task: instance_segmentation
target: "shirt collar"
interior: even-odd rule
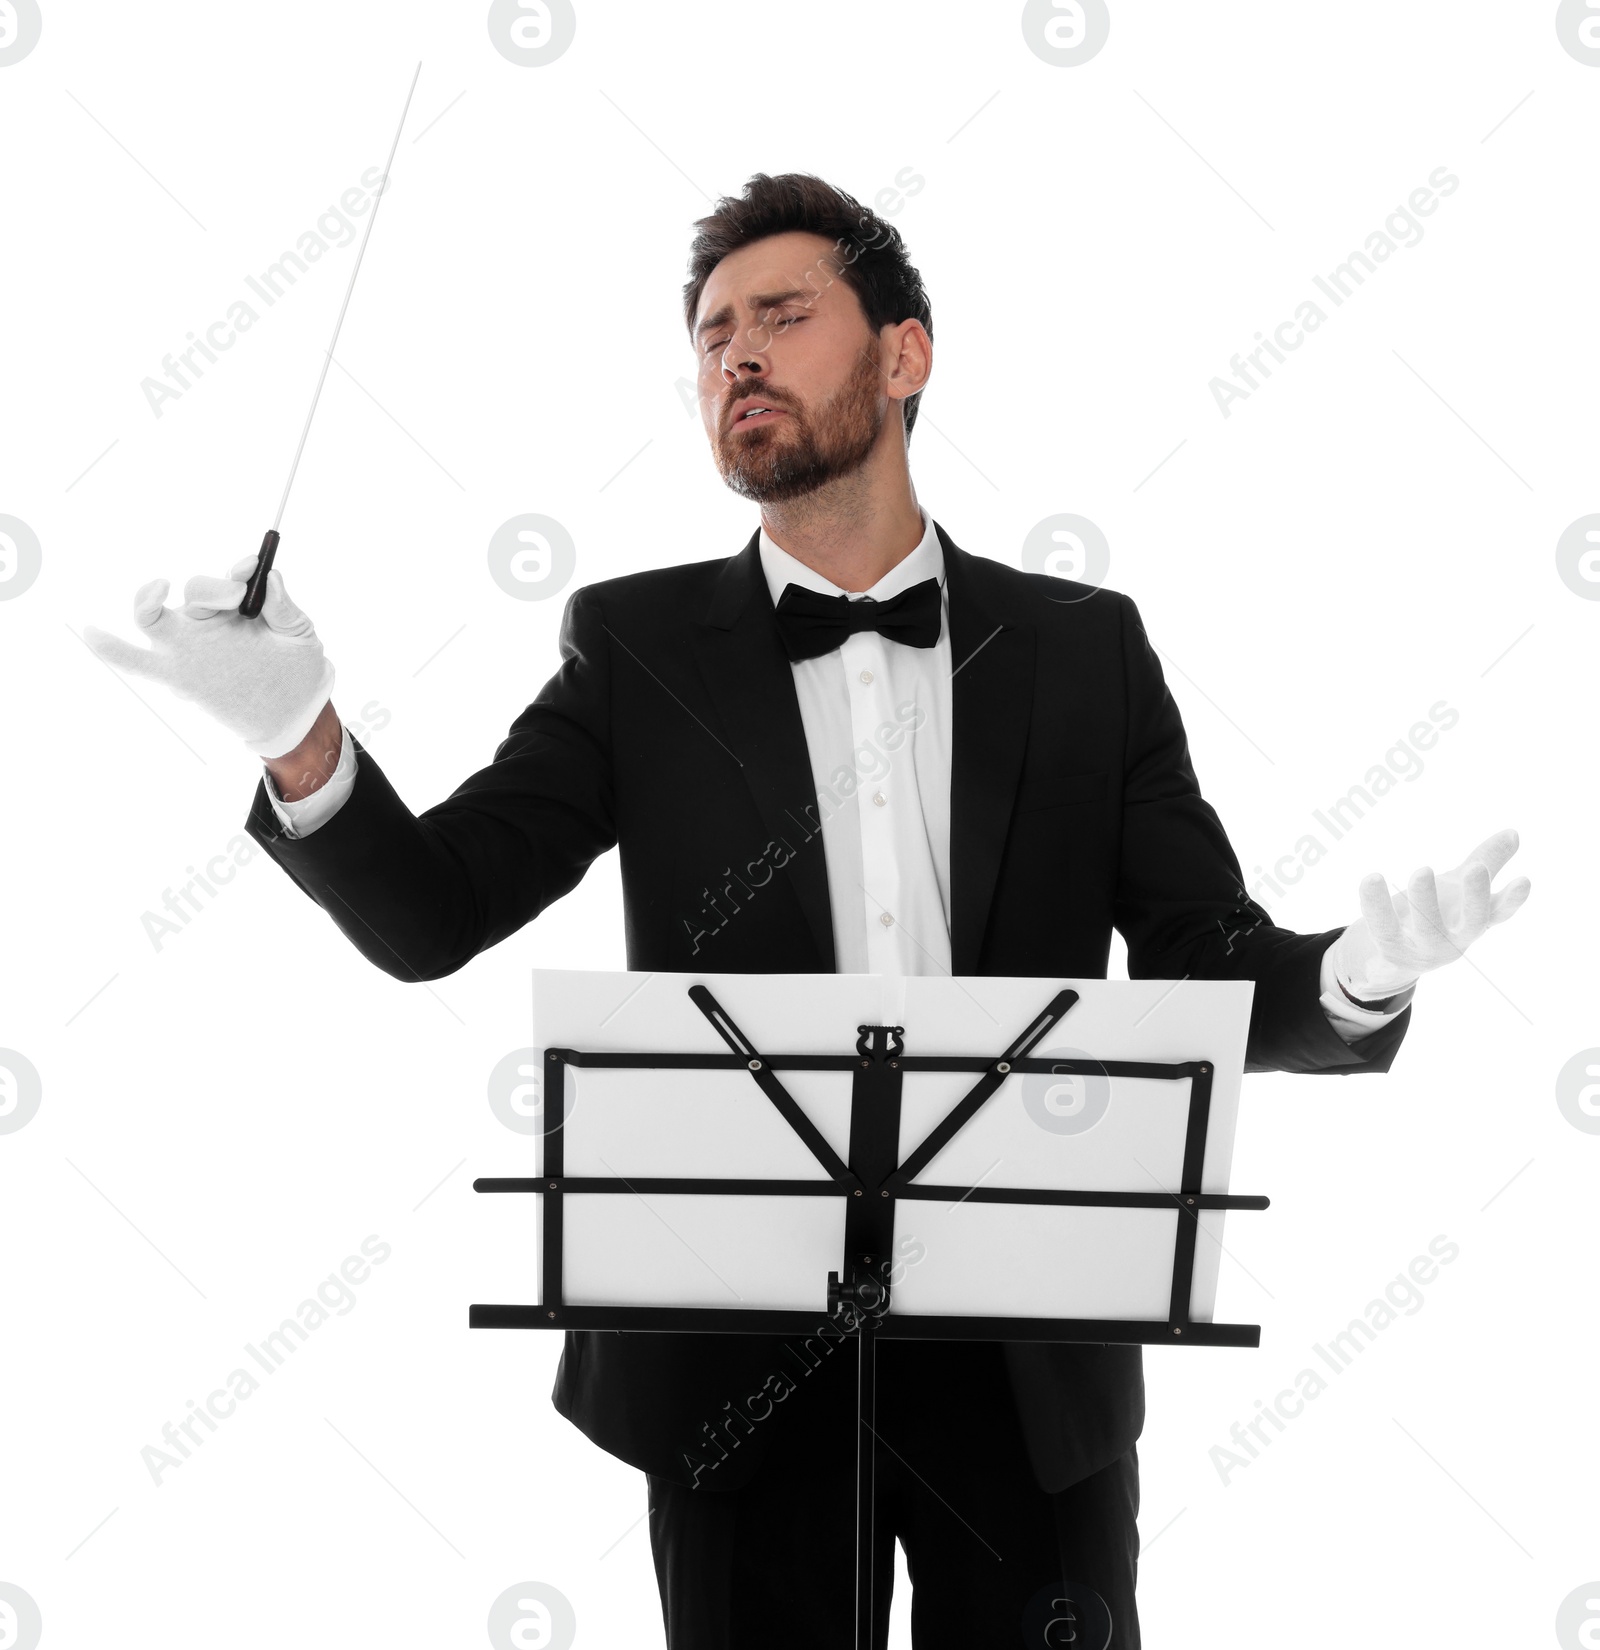
[[[882,602],[906,589],[931,577],[937,579],[943,592],[945,573],[943,549],[928,511],[919,506],[925,532],[917,546],[884,574],[867,592],[845,592],[818,572],[777,545],[762,526],[759,536],[759,550],[763,570],[775,608],[786,585],[791,583],[828,595],[849,594],[852,600],[860,600],[865,595]]]

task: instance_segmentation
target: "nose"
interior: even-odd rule
[[[736,328],[724,349],[721,361],[723,376],[730,385],[746,375],[760,377],[768,373],[767,347],[770,342],[770,331],[757,323]]]
[[[760,381],[768,375],[768,364],[758,352],[736,352],[731,344],[723,360],[722,375],[725,386],[730,395],[736,393],[742,381],[749,380]]]

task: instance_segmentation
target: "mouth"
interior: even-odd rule
[[[730,431],[768,423],[788,415],[781,409],[766,407],[760,407],[746,410],[733,418],[730,424]]]

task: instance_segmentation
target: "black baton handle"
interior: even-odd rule
[[[267,587],[267,577],[273,563],[280,536],[276,529],[269,529],[263,539],[256,567],[247,583],[245,596],[238,610],[242,617],[253,618],[259,614],[263,604]]]

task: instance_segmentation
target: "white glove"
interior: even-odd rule
[[[1479,844],[1459,866],[1437,878],[1426,865],[1414,872],[1406,892],[1389,896],[1387,878],[1380,872],[1370,873],[1359,886],[1363,916],[1344,930],[1331,948],[1338,978],[1355,997],[1377,1001],[1400,992],[1425,973],[1455,959],[1487,929],[1509,918],[1526,901],[1531,885],[1527,877],[1517,879],[1491,896],[1490,882],[1520,845],[1517,832],[1507,827]]]
[[[158,579],[141,586],[134,598],[134,620],[152,644],[145,649],[88,625],[83,637],[93,651],[115,669],[162,683],[180,698],[195,701],[264,760],[289,753],[305,738],[331,695],[335,672],[308,617],[287,597],[280,572],[271,570],[261,613],[251,620],[237,613],[257,559],[253,555],[235,564],[228,579],[195,576],[185,586],[185,606],[171,611],[163,605],[170,581]]]

